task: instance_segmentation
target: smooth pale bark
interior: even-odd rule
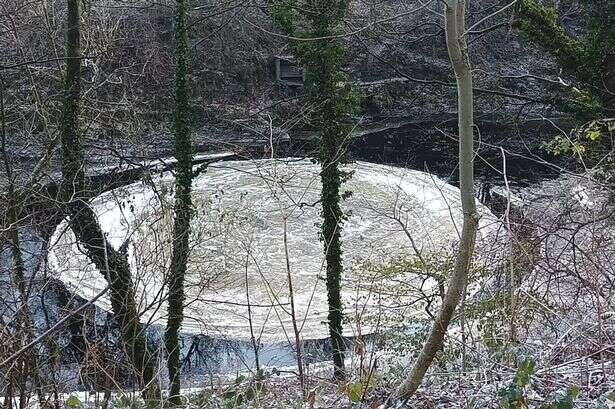
[[[453,274],[448,283],[448,289],[440,311],[434,322],[429,335],[409,375],[398,389],[396,395],[397,399],[406,400],[414,394],[420,385],[436,354],[442,347],[449,324],[466,288],[468,273],[470,269],[475,243],[478,224],[478,217],[474,195],[473,176],[473,99],[472,76],[465,33],[465,0],[446,0],[444,5],[446,39],[449,56],[454,69],[457,83],[458,99],[459,163],[461,198],[464,218],[459,247]]]
[[[130,269],[125,252],[112,247],[107,241],[94,212],[88,204],[89,192],[87,192],[83,168],[84,160],[84,148],[79,127],[79,118],[81,90],[80,21],[79,0],[68,0],[67,43],[67,53],[64,106],[61,123],[63,190],[67,213],[70,218],[70,225],[79,243],[85,250],[88,257],[109,282],[111,303],[114,316],[120,327],[122,340],[130,361],[137,375],[140,386],[146,399],[159,398],[159,391],[156,381],[155,361],[148,348],[135,301],[134,286]]]

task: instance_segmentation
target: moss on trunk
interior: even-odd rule
[[[345,121],[358,105],[357,97],[342,70],[342,65],[345,49],[340,36],[342,22],[347,13],[349,0],[320,0],[305,2],[290,0],[273,1],[272,13],[279,26],[288,34],[301,39],[292,42],[292,51],[306,69],[307,86],[313,110],[309,115],[311,123],[319,134],[320,149],[317,157],[321,165],[321,183],[322,226],[321,231],[326,261],[326,280],[329,306],[328,321],[333,351],[334,373],[337,379],[344,379],[344,352],[345,348],[342,332],[343,306],[340,295],[341,277],[343,273],[341,231],[345,216],[339,205],[343,197],[342,184],[351,175],[341,169],[341,164],[347,161],[347,150],[350,143],[350,130]]]
[[[530,40],[554,56],[566,75],[573,77],[576,82],[576,88],[571,88],[572,93],[570,101],[559,101],[559,105],[575,113],[580,120],[584,121],[598,117],[612,117],[614,112],[615,60],[614,54],[615,44],[615,0],[589,0],[586,5],[586,35],[576,37],[570,35],[560,21],[558,12],[555,7],[543,5],[536,0],[519,0],[517,7],[517,18],[515,24]]]
[[[169,402],[174,405],[181,405],[180,392],[181,384],[180,380],[181,370],[179,332],[183,319],[183,314],[185,295],[184,285],[189,251],[190,226],[192,214],[192,204],[191,195],[192,181],[194,176],[192,166],[194,152],[190,134],[190,113],[188,81],[188,50],[186,26],[187,14],[187,0],[177,0],[175,27],[176,38],[175,73],[174,138],[175,136],[174,150],[177,161],[175,187],[173,245],[168,283],[169,287],[167,328],[165,334],[165,344],[168,356],[167,363],[170,383]]]
[[[94,212],[87,203],[90,195],[86,187],[84,173],[84,146],[79,126],[79,119],[81,88],[80,26],[79,0],[67,0],[68,10],[67,33],[67,54],[64,107],[61,123],[63,187],[62,192],[70,222],[70,226],[79,242],[85,250],[89,258],[108,281],[113,314],[120,327],[122,340],[131,363],[134,368],[145,398],[154,399],[160,397],[156,379],[155,360],[147,345],[144,331],[140,323],[138,310],[135,301],[135,290],[129,265],[125,252],[114,249],[107,241]]]

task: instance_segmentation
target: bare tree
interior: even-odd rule
[[[442,347],[445,335],[454,313],[465,291],[476,239],[478,224],[478,217],[474,195],[473,144],[473,99],[472,76],[467,43],[467,34],[465,26],[466,0],[446,0],[444,6],[445,28],[448,53],[456,75],[458,98],[459,167],[461,199],[464,218],[458,253],[453,274],[448,284],[448,288],[439,313],[434,322],[429,335],[409,375],[397,391],[397,397],[406,400],[412,396],[420,385],[436,354]]]
[[[153,356],[147,345],[135,301],[135,290],[127,257],[127,244],[119,250],[112,247],[101,228],[94,212],[88,204],[88,195],[84,171],[84,146],[79,124],[81,89],[81,78],[80,21],[79,0],[68,0],[67,39],[67,57],[64,108],[61,121],[63,192],[67,212],[70,217],[70,225],[78,241],[84,248],[88,256],[107,280],[110,286],[111,302],[115,317],[121,329],[122,338],[131,361],[135,369],[146,398],[157,398],[159,394]]]

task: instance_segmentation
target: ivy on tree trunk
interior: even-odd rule
[[[135,290],[125,249],[116,250],[107,241],[94,212],[88,204],[90,194],[86,188],[84,172],[84,146],[79,125],[81,86],[80,21],[79,0],[67,0],[68,10],[67,33],[67,51],[64,106],[61,122],[63,188],[62,192],[70,222],[70,226],[79,242],[85,250],[89,258],[109,283],[111,303],[114,316],[120,327],[121,336],[129,358],[138,378],[145,399],[154,399],[159,397],[159,391],[156,379],[155,360],[147,344],[143,328],[140,323],[138,310],[135,301]]]
[[[609,119],[615,117],[615,0],[588,0],[583,3],[586,25],[583,35],[572,35],[561,22],[557,8],[543,4],[536,0],[520,0],[517,5],[516,26],[533,42],[555,57],[568,83],[568,97],[553,100],[556,106],[573,114],[578,128],[570,135],[557,135],[548,145],[549,150],[556,155],[567,155],[576,158],[580,155],[583,159],[582,168],[593,167],[595,177],[612,186],[615,175],[615,162],[612,133],[609,129]]]
[[[554,56],[566,75],[573,77],[576,83],[572,90],[572,102],[562,101],[561,106],[572,111],[581,120],[594,119],[598,116],[613,117],[615,111],[615,0],[588,0],[585,5],[587,28],[585,36],[572,37],[561,23],[557,9],[552,6],[547,6],[536,0],[520,0],[517,5],[517,14],[515,24],[531,41],[546,50]]]
[[[176,38],[175,75],[174,135],[175,139],[174,148],[177,162],[176,170],[174,212],[173,244],[169,276],[168,317],[165,335],[165,344],[168,355],[167,364],[170,383],[169,402],[174,405],[181,405],[180,392],[180,380],[181,370],[179,336],[179,332],[183,319],[183,314],[185,295],[184,286],[189,250],[190,225],[192,214],[191,188],[194,175],[192,165],[194,152],[190,135],[190,110],[188,92],[188,50],[186,26],[187,14],[187,0],[177,0],[175,27]]]
[[[342,333],[343,307],[341,297],[341,278],[343,273],[341,231],[345,217],[340,205],[343,198],[342,185],[351,175],[340,167],[348,160],[346,154],[350,139],[350,130],[345,121],[357,106],[357,97],[342,70],[342,65],[345,49],[340,35],[342,22],[348,11],[349,0],[315,0],[309,1],[279,0],[272,3],[272,14],[279,26],[295,39],[292,43],[292,51],[306,70],[306,82],[313,111],[309,115],[312,124],[317,130],[320,148],[317,157],[321,167],[321,175],[322,188],[321,195],[322,215],[321,238],[323,242],[326,261],[326,282],[328,297],[328,322],[333,352],[334,374],[337,379],[344,379],[344,357],[345,345]]]

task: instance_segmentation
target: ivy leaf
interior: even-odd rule
[[[553,409],[574,409],[574,403],[577,398],[581,393],[581,389],[576,386],[568,388],[564,395],[557,397],[553,406]]]
[[[531,377],[535,371],[535,362],[532,358],[528,358],[521,363],[518,369],[514,380],[515,384],[522,388],[528,385],[531,379]]]
[[[596,141],[600,139],[602,137],[602,133],[598,130],[589,130],[586,135],[587,138],[592,141]]]
[[[347,393],[349,398],[352,403],[357,403],[361,400],[363,392],[363,385],[361,382],[357,382],[349,386]]]
[[[69,397],[66,402],[67,407],[71,409],[79,409],[83,407],[82,403],[78,397],[73,395]]]

